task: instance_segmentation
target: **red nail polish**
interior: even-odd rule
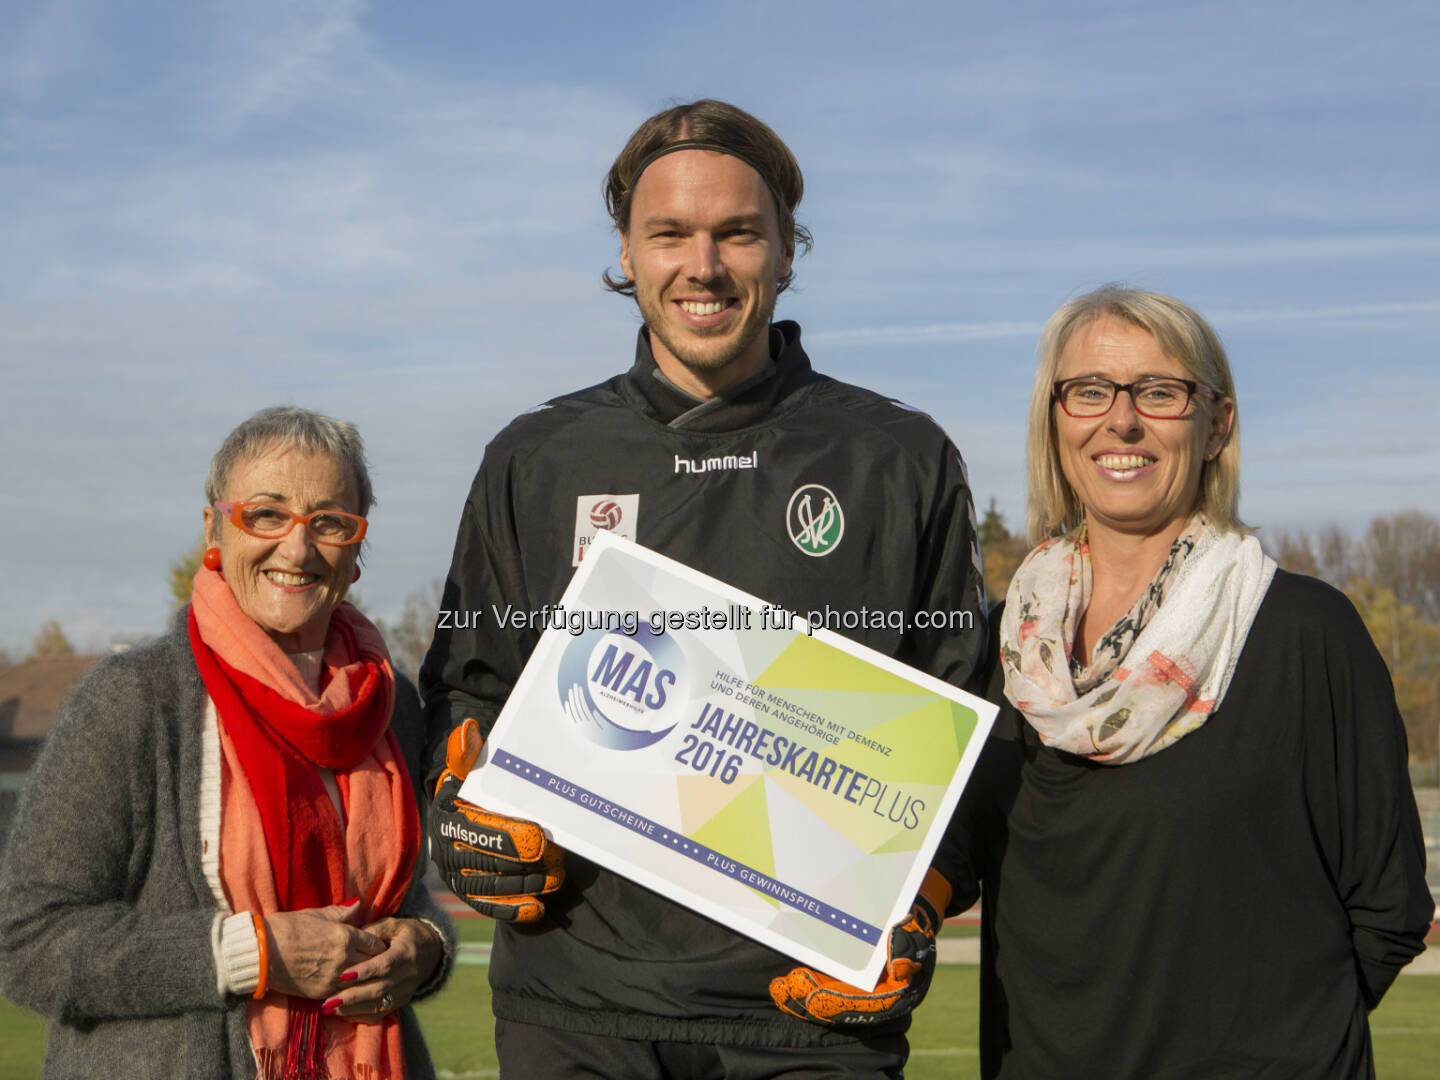
[[[322,1014],[327,1015],[332,1015],[337,1011],[341,1003],[339,998],[332,998],[323,1004],[321,1010]]]
[[[345,983],[353,981],[358,978],[358,974],[353,971],[349,971],[342,973],[339,977],[339,981]]]
[[[360,897],[357,895],[342,902],[342,906],[350,906],[359,903]]]

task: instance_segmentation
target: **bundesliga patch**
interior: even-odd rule
[[[579,567],[598,530],[608,530],[625,539],[636,541],[639,493],[626,494],[602,494],[578,496],[572,557],[572,566]]]

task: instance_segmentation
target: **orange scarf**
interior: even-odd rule
[[[419,819],[412,788],[399,746],[388,726],[394,695],[393,675],[380,633],[352,605],[341,603],[332,614],[325,645],[320,693],[311,690],[287,656],[240,608],[221,574],[203,569],[195,576],[189,625],[192,649],[219,719],[222,766],[220,877],[232,910],[291,911],[340,903],[349,896],[361,896],[360,926],[396,912],[408,888],[419,853]],[[395,1012],[368,1023],[320,1015],[318,1002],[272,993],[247,1007],[247,1024],[263,1080],[320,1075],[361,1080],[400,1080],[404,1073],[400,1025]],[[319,768],[333,769],[344,812],[342,821],[321,780]]]

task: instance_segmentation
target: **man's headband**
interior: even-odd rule
[[[766,184],[775,200],[777,209],[783,208],[785,203],[780,194],[780,189],[768,172],[751,157],[729,146],[707,140],[687,139],[665,144],[643,159],[630,178],[625,193],[627,197],[634,189],[645,170],[658,159],[671,153],[687,150],[702,150],[724,154],[735,158],[750,166]]]

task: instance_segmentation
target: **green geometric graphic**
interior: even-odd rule
[[[744,634],[734,635],[745,666],[737,674],[752,681],[750,673],[763,670],[771,665],[779,654],[783,653],[791,638],[791,631],[784,629],[760,629],[762,613],[752,610],[752,622],[755,629]]]
[[[773,850],[770,843],[769,814],[764,783],[756,782],[750,785],[706,823],[692,834],[693,839],[768,875],[775,873]]]
[[[859,659],[837,654],[833,648],[811,637],[799,636],[753,682],[767,686],[820,687],[835,690],[881,693],[915,693],[914,684],[883,669]]]
[[[897,775],[910,782],[947,784],[977,724],[977,717],[973,710],[947,699],[937,697],[928,705],[867,729],[864,735],[893,748],[887,762],[897,769]]]

